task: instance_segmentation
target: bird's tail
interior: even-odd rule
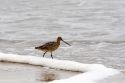
[[[39,47],[35,47],[35,49],[39,49]]]

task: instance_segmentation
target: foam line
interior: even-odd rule
[[[60,80],[56,80],[48,83],[71,83],[69,82],[74,83],[94,83],[99,80],[103,79],[109,76],[114,75],[118,73],[119,73],[119,71],[114,69],[108,68],[100,64],[85,64],[72,61],[64,60],[49,59],[40,57],[32,56],[27,56],[12,54],[8,54],[0,53],[0,61],[7,61],[21,63],[25,63],[34,65],[38,65],[45,66],[57,69],[60,69],[73,71],[77,71],[84,72],[80,74],[66,79]]]

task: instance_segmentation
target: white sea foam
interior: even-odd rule
[[[33,56],[24,56],[12,54],[8,54],[0,53],[0,61],[7,61],[14,62],[25,63],[34,65],[38,65],[45,66],[57,69],[57,68],[60,69],[66,70],[77,71],[84,72],[80,74],[66,79],[60,80],[56,80],[48,83],[71,83],[69,82],[74,83],[94,83],[99,80],[106,78],[109,76],[114,75],[118,73],[119,73],[119,71],[114,69],[108,68],[100,64],[85,64],[72,61],[62,60],[50,59],[44,58]]]

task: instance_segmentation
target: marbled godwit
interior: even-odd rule
[[[51,56],[53,60],[52,52],[56,50],[59,46],[60,45],[60,41],[62,41],[70,46],[72,46],[70,44],[65,41],[60,37],[58,37],[56,41],[46,43],[43,45],[36,47],[34,48],[40,50],[41,50],[45,52],[43,55],[44,58],[44,56],[47,52],[51,52]]]

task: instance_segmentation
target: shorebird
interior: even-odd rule
[[[44,56],[47,52],[51,52],[51,57],[53,60],[52,52],[56,50],[57,50],[57,49],[60,45],[60,41],[62,41],[70,46],[72,46],[61,38],[63,37],[58,37],[56,41],[46,43],[40,46],[34,48],[42,51],[44,51],[43,56],[44,58]]]

